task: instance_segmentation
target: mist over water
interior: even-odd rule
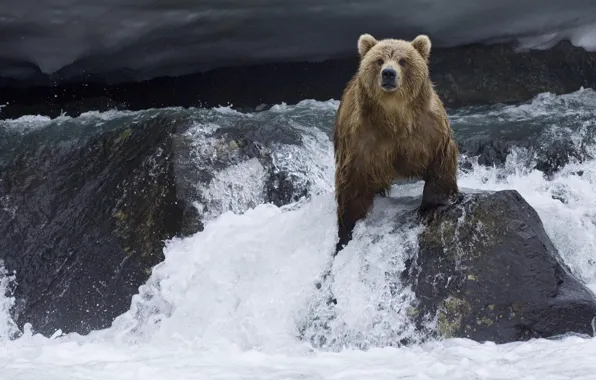
[[[295,106],[279,105],[260,113],[240,113],[227,108],[182,110],[177,109],[130,112],[89,113],[73,119],[66,117],[50,120],[32,116],[0,123],[8,132],[22,134],[33,128],[46,128],[49,136],[70,127],[83,132],[125,121],[145,112],[181,112],[192,117],[193,127],[187,130],[199,158],[218,149],[203,133],[250,121],[268,130],[299,137],[299,144],[281,142],[273,146],[274,164],[287,170],[309,187],[311,197],[283,207],[262,203],[263,169],[258,160],[248,159],[214,173],[214,180],[204,185],[209,198],[197,206],[209,209],[205,230],[187,238],[168,241],[164,261],[155,267],[150,278],[132,299],[130,310],[116,319],[110,328],[83,336],[73,334],[44,337],[25,331],[21,337],[11,340],[15,327],[10,318],[12,274],[0,271],[0,310],[0,366],[4,379],[161,379],[180,378],[205,379],[446,379],[594,379],[596,340],[575,337],[498,345],[454,339],[416,344],[421,338],[406,319],[407,307],[414,297],[410,289],[384,273],[403,271],[405,259],[415,251],[420,226],[412,226],[391,234],[391,212],[416,206],[398,203],[395,198],[421,194],[422,182],[393,186],[390,198],[376,200],[371,216],[357,226],[353,242],[332,261],[336,234],[333,189],[333,150],[328,136],[338,101],[318,102],[306,100]],[[589,89],[566,95],[543,94],[524,105],[479,107],[451,111],[451,119],[458,141],[480,137],[518,141],[503,165],[482,166],[471,157],[458,175],[461,189],[516,189],[538,211],[547,232],[564,259],[581,280],[596,290],[596,145],[594,139],[596,93]],[[573,154],[558,172],[548,176],[534,167],[549,154],[549,148],[564,140]],[[324,327],[311,322],[329,311],[325,304],[326,290],[320,291],[313,285],[329,267],[333,275],[332,291],[338,302],[332,323]],[[323,339],[329,344],[321,350],[298,338],[306,325],[306,334]],[[387,347],[405,338],[415,343],[405,347]]]

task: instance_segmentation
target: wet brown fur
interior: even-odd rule
[[[393,181],[397,179],[423,179],[425,183],[420,211],[425,212],[447,203],[450,196],[459,193],[456,178],[458,149],[454,141],[447,114],[441,101],[433,88],[429,75],[428,66],[431,44],[430,39],[423,35],[417,37],[411,42],[393,39],[377,40],[365,33],[359,38],[358,47],[360,58],[360,68],[345,88],[336,117],[333,140],[335,153],[336,171],[335,179],[339,241],[336,248],[336,253],[351,240],[353,229],[357,221],[365,217],[372,205],[376,194],[387,194]],[[385,92],[380,85],[381,70],[389,66],[397,71],[398,85],[394,92]]]

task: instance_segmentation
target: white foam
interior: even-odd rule
[[[304,207],[289,211],[267,204],[248,210],[242,215],[226,212],[206,226],[204,231],[189,238],[169,242],[165,252],[166,260],[154,268],[151,279],[141,289],[141,296],[133,299],[133,309],[115,321],[115,330],[132,331],[134,340],[139,329],[154,341],[166,342],[181,337],[207,347],[226,342],[245,349],[252,348],[282,349],[295,342],[296,326],[294,318],[298,317],[301,307],[315,293],[314,283],[328,259],[334,243],[335,233],[332,227],[333,205],[328,195],[319,197]],[[137,311],[145,304],[155,305],[155,299],[145,300],[143,294],[159,292],[160,304],[175,305],[174,311],[167,307],[163,312],[169,316],[162,319],[161,327],[155,331],[153,324],[137,317]]]
[[[95,379],[128,380],[206,379],[213,380],[233,379],[252,380],[269,379],[273,380],[338,379],[344,380],[387,379],[467,380],[472,379],[494,380],[513,379],[557,379],[592,380],[596,371],[596,340],[571,337],[558,341],[536,340],[529,342],[496,345],[489,343],[482,344],[463,339],[455,339],[405,348],[377,348],[366,351],[349,350],[339,353],[325,352],[312,354],[274,353],[218,347],[202,350],[182,342],[177,345],[165,346],[150,345],[124,346],[102,343],[85,343],[50,341],[43,342],[28,338],[8,346],[0,345],[0,364],[4,379],[35,380]]]
[[[246,210],[255,207],[264,202],[263,190],[264,190],[266,171],[256,157],[248,160],[226,168],[220,172],[208,185],[204,194],[209,200],[208,209],[208,213],[204,214],[206,218],[211,219],[229,210],[236,213],[241,213]]]
[[[18,332],[18,328],[10,316],[9,312],[15,303],[15,299],[11,293],[11,289],[14,285],[15,277],[14,273],[8,273],[4,266],[4,262],[0,258],[0,341],[6,341],[14,336],[14,334]]]

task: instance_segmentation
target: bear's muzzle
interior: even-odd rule
[[[396,70],[392,68],[389,67],[384,69],[381,72],[381,87],[386,91],[392,91],[396,89],[397,87],[397,83],[398,75]]]

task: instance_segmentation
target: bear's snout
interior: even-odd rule
[[[381,72],[381,87],[385,90],[389,91],[393,90],[397,88],[397,83],[398,75],[396,70],[390,67],[386,67],[388,68],[384,68]]]

